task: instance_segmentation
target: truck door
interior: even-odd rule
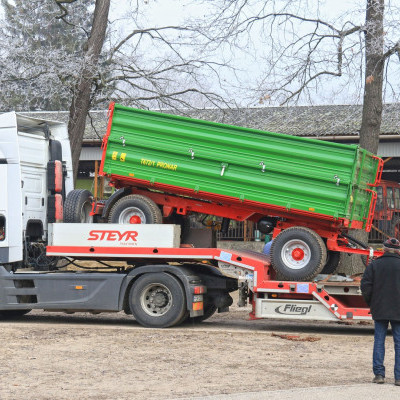
[[[47,216],[46,212],[47,204],[47,182],[46,169],[49,156],[48,142],[41,131],[34,135],[20,132],[18,134],[19,140],[22,194],[23,220],[23,226],[26,231],[31,226],[35,226],[34,230],[36,235],[39,229],[41,233],[39,236],[43,235],[42,229],[47,225]]]

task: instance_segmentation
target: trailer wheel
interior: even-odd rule
[[[161,211],[155,202],[145,196],[139,195],[128,195],[118,200],[111,209],[108,220],[110,223],[129,224],[158,224],[162,223],[162,215]]]
[[[93,223],[93,216],[90,215],[92,208],[92,204],[93,196],[91,192],[87,190],[83,189],[76,189],[69,192],[66,199],[64,204],[64,208],[63,219],[65,223]]]
[[[23,316],[31,311],[31,309],[27,309],[29,310],[0,310],[0,319],[15,319]]]
[[[138,278],[132,286],[129,296],[129,302],[132,314],[137,321],[142,325],[147,327],[160,328],[170,327],[178,324],[182,322],[186,314],[186,298],[184,290],[180,282],[172,276],[166,273],[149,273]]]
[[[334,251],[328,251],[327,254],[327,259],[325,265],[322,270],[320,274],[333,274],[337,268],[340,260],[340,252]]]
[[[271,248],[271,263],[276,272],[284,279],[289,280],[297,280],[304,281],[309,280],[316,276],[323,268],[326,262],[327,252],[326,247],[321,237],[311,229],[303,227],[292,227],[281,232],[273,241]]]

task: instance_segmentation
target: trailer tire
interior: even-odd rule
[[[137,322],[146,327],[157,328],[165,328],[180,324],[184,319],[187,310],[186,303],[186,297],[184,289],[181,283],[175,277],[163,272],[161,273],[149,273],[142,276],[137,279],[132,286],[129,295],[129,304],[132,313]]]
[[[340,252],[334,251],[328,251],[327,254],[327,259],[325,265],[322,270],[320,274],[333,274],[337,268],[340,261]]]
[[[273,241],[270,254],[272,266],[283,280],[294,280],[305,281],[310,280],[320,273],[326,263],[327,253],[326,247],[321,237],[311,229],[303,227],[291,227],[281,232]]]
[[[65,201],[64,206],[63,219],[64,223],[93,223],[93,216],[89,215],[92,209],[93,194],[89,191],[84,189],[76,189],[69,192]]]
[[[154,201],[145,196],[139,195],[128,195],[118,200],[111,209],[108,219],[109,223],[129,224],[158,224],[162,223],[162,214],[160,209]]]
[[[0,310],[0,320],[11,319],[15,319],[23,316],[31,311],[31,309],[27,309],[29,310]]]

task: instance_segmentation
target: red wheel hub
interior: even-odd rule
[[[139,216],[135,215],[131,217],[129,221],[130,224],[141,224],[141,218]]]
[[[295,248],[292,252],[292,258],[296,261],[301,261],[304,257],[304,251],[300,248]]]

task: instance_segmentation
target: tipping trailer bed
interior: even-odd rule
[[[163,206],[165,216],[175,207],[181,215],[190,211],[203,212],[240,220],[249,218],[257,221],[264,216],[275,216],[294,219],[293,225],[301,225],[300,221],[318,220],[321,225],[370,230],[376,197],[372,187],[379,182],[383,165],[382,160],[356,145],[347,145],[228,125],[126,107],[111,103],[108,129],[103,142],[103,152],[100,173],[109,177],[117,188],[133,187],[148,191],[148,196]],[[155,189],[169,195],[165,198]]]
[[[321,272],[333,272],[338,265],[340,252],[355,253],[371,256],[367,245],[349,235],[349,229],[371,229],[377,195],[374,188],[380,181],[383,167],[383,160],[356,145],[348,145],[222,124],[126,107],[112,103],[110,107],[109,125],[103,143],[103,152],[100,173],[107,176],[118,190],[102,209],[98,207],[93,211],[112,222],[127,223],[150,223],[163,223],[162,217],[169,217],[172,222],[183,223],[182,216],[195,212],[223,217],[222,226],[226,228],[230,219],[255,221],[260,232],[267,234],[273,232],[274,243],[271,248],[271,263],[274,269],[287,280],[310,280]]]

